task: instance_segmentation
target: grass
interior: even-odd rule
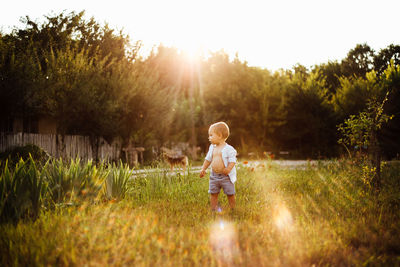
[[[99,195],[96,200],[76,197],[73,205],[57,205],[53,208],[43,210],[35,221],[23,219],[16,223],[4,223],[0,225],[0,266],[41,266],[45,265],[68,266],[233,266],[314,266],[395,266],[400,264],[400,182],[398,165],[388,165],[383,169],[384,185],[379,197],[369,191],[362,181],[362,170],[348,163],[334,161],[309,167],[303,170],[292,170],[282,169],[269,162],[253,170],[239,165],[237,187],[237,207],[233,213],[229,211],[226,198],[222,193],[220,198],[223,212],[216,215],[209,210],[208,189],[208,180],[193,173],[169,176],[165,172],[148,174],[125,182],[126,172],[113,165],[112,169],[83,165],[85,175],[94,175],[106,184],[107,179],[114,179],[114,184],[123,186],[123,194],[118,193],[118,198],[108,198],[106,187],[96,191]],[[72,174],[83,173],[74,165],[65,167]]]

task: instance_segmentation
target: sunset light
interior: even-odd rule
[[[98,1],[90,0],[3,1],[0,10],[0,252],[0,266],[163,266],[220,267],[297,266],[400,266],[400,36],[398,32],[400,0],[129,0]]]
[[[240,59],[246,61],[251,65],[276,70],[280,68],[290,68],[298,63],[308,66],[328,61],[339,60],[346,56],[347,51],[356,44],[366,42],[376,50],[399,41],[399,37],[390,33],[396,30],[392,28],[397,24],[395,10],[399,9],[399,2],[392,0],[383,1],[384,5],[378,5],[373,1],[319,1],[315,0],[305,1],[288,0],[284,1],[275,1],[240,0],[234,1],[222,0],[216,1],[206,0],[202,1],[194,0],[187,1],[181,0],[161,1],[157,0],[141,1],[123,1],[117,0],[109,3],[90,0],[86,1],[71,0],[67,3],[56,1],[40,1],[40,6],[31,1],[9,2],[0,12],[0,24],[5,31],[9,31],[11,26],[18,25],[19,18],[28,15],[33,19],[43,19],[44,15],[53,12],[86,10],[86,17],[93,17],[101,22],[107,22],[112,28],[121,29],[124,33],[129,34],[132,41],[141,40],[144,46],[142,52],[149,51],[160,43],[166,46],[173,46],[190,54],[200,50],[204,52],[224,50],[233,58],[237,52]],[[381,27],[376,21],[385,21],[385,27]]]

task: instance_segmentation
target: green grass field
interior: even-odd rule
[[[44,204],[36,220],[24,218],[15,223],[9,222],[0,224],[0,266],[232,266],[400,266],[400,166],[388,163],[383,170],[384,185],[379,197],[370,192],[361,179],[363,173],[358,167],[345,162],[333,161],[299,170],[282,169],[270,162],[266,162],[253,170],[239,163],[238,167],[237,196],[237,208],[230,212],[226,198],[222,193],[220,199],[223,212],[215,214],[209,210],[208,189],[208,180],[193,173],[171,176],[161,172],[127,181],[126,185],[115,183],[118,187],[126,189],[123,194],[115,193],[119,197],[112,197],[110,190],[96,189],[96,183],[86,183],[76,193],[65,191],[62,199],[53,197],[53,204]],[[64,166],[70,177],[72,172],[96,176],[97,181],[103,181],[101,175],[111,177],[102,168],[98,167],[85,172],[77,170],[81,164],[73,170]],[[115,167],[113,177],[118,177],[116,170],[123,170]],[[96,196],[88,197],[92,192],[97,192]]]

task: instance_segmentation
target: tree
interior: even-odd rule
[[[1,121],[13,121],[14,118],[24,118],[25,123],[30,120],[38,113],[39,102],[33,100],[35,99],[34,95],[38,88],[38,82],[42,76],[40,68],[37,64],[35,49],[32,45],[28,46],[23,53],[18,53],[16,49],[14,40],[10,35],[1,36],[0,65],[0,117]],[[25,130],[30,130],[27,123],[23,124]]]
[[[390,96],[388,100],[385,104],[384,113],[389,114],[393,114],[394,117],[387,124],[380,132],[380,142],[382,149],[383,155],[388,159],[398,158],[400,154],[400,86],[400,65],[396,65],[392,62],[387,68],[380,76],[383,92],[390,92]]]
[[[134,136],[135,142],[143,144],[157,131],[155,125],[159,124],[168,102],[168,90],[161,90],[157,75],[149,69],[137,55],[139,46],[128,46],[129,39],[120,32],[118,36],[108,26],[102,27],[92,19],[88,22],[83,19],[83,12],[46,17],[47,21],[41,24],[34,22],[26,17],[26,29],[14,30],[11,35],[1,36],[0,56],[3,59],[0,64],[2,81],[0,88],[1,101],[6,100],[7,105],[2,107],[7,117],[23,116],[21,117],[47,115],[52,117],[58,122],[57,129],[58,134],[78,134],[91,136],[93,150],[97,151],[99,136],[110,142],[118,136],[128,139]]]
[[[252,89],[255,85],[255,80],[251,68],[245,63],[240,62],[237,58],[231,61],[226,53],[219,52],[212,55],[208,60],[207,64],[202,70],[202,87],[204,91],[204,109],[208,111],[205,115],[205,121],[207,125],[216,121],[226,121],[231,128],[236,130],[231,133],[230,139],[233,144],[241,144],[243,151],[248,149],[245,147],[254,146],[256,141],[251,132],[253,125],[253,117],[258,108],[258,103],[253,102],[253,98],[251,94]]]
[[[375,98],[370,99],[368,102],[367,110],[361,112],[357,115],[352,115],[347,119],[342,124],[338,125],[338,129],[342,135],[342,137],[338,142],[344,145],[351,156],[348,146],[355,146],[361,149],[362,147],[367,148],[370,159],[370,166],[372,166],[373,175],[370,181],[365,181],[369,184],[374,185],[378,192],[381,186],[381,151],[378,138],[378,133],[384,124],[388,122],[393,117],[384,113],[384,106],[388,99],[388,92],[383,100],[384,101],[379,101]]]
[[[395,66],[400,65],[400,45],[396,45],[390,44],[387,48],[381,49],[379,53],[378,54],[374,56],[374,69],[379,73],[377,74],[382,74],[388,67],[391,63],[392,60]]]
[[[287,77],[277,72],[273,74],[266,70],[262,70],[257,68],[251,68],[251,72],[253,77],[254,82],[249,93],[250,96],[248,106],[249,106],[253,116],[249,125],[251,125],[249,131],[257,141],[256,144],[260,151],[258,152],[269,151],[275,151],[279,149],[279,143],[278,141],[281,134],[277,130],[285,123],[287,112],[285,109],[285,90],[289,81],[288,81]]]
[[[355,48],[350,50],[345,59],[341,62],[342,68],[342,73],[347,77],[355,76],[358,77],[364,77],[366,73],[367,73],[373,69],[374,57],[374,51],[371,47],[366,44],[357,44]]]
[[[333,62],[329,61],[328,63],[324,63],[316,66],[313,70],[313,72],[320,71],[322,75],[320,76],[325,78],[327,88],[328,88],[329,92],[329,96],[328,96],[330,99],[335,95],[336,91],[340,86],[340,76],[341,78],[343,74],[342,72],[342,68],[341,64],[336,61]]]
[[[336,119],[331,105],[327,97],[327,89],[325,77],[318,71],[310,73],[298,72],[295,71],[286,91],[286,97],[284,109],[286,111],[285,124],[279,128],[280,137],[279,142],[285,150],[290,150],[296,152],[298,156],[302,157],[306,156],[309,157],[330,156],[334,155],[332,140],[335,140],[334,130]]]
[[[375,96],[379,95],[381,91],[378,81],[378,77],[375,71],[371,71],[371,72],[365,75],[365,77],[341,77],[340,80],[341,86],[337,90],[332,100],[335,110],[341,120],[343,120],[351,115],[355,115],[366,108],[366,104],[368,100]]]

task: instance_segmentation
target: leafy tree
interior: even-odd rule
[[[149,145],[161,146],[168,137],[168,131],[171,127],[172,119],[171,113],[173,102],[173,96],[172,89],[163,87],[159,79],[159,74],[145,61],[138,60],[126,67],[121,66],[121,71],[125,70],[124,77],[119,80],[125,84],[119,92],[119,108],[118,110],[120,115],[118,120],[121,137],[125,140],[131,139],[136,145],[144,146]]]
[[[325,77],[324,78],[326,82],[327,89],[329,90],[329,96],[327,97],[331,98],[335,95],[336,91],[340,86],[340,77],[342,77],[343,76],[341,64],[336,61],[332,62],[328,60],[328,63],[324,63],[317,66],[316,65],[312,72],[320,71],[321,73],[321,77]]]
[[[200,123],[199,109],[201,104],[200,97],[199,74],[201,67],[201,61],[200,57],[197,62],[188,59],[186,55],[175,48],[167,47],[160,45],[156,51],[152,51],[151,55],[145,60],[147,66],[152,69],[157,73],[159,82],[162,88],[165,88],[164,96],[167,96],[171,104],[169,109],[164,115],[164,120],[169,125],[164,130],[162,135],[161,144],[180,141],[189,142],[193,149],[196,147],[198,142],[196,133]],[[192,157],[196,158],[196,153],[192,153]],[[170,122],[175,122],[172,128]]]
[[[371,47],[366,44],[357,44],[355,48],[350,50],[346,58],[342,60],[342,73],[347,77],[355,76],[358,77],[364,77],[366,73],[367,73],[373,69],[374,57],[374,51]]]
[[[351,78],[343,77],[340,78],[341,87],[338,88],[335,95],[332,100],[333,106],[334,104],[335,111],[342,120],[350,115],[354,115],[366,108],[367,100],[374,96],[378,96],[382,90],[381,90],[376,72],[372,71],[367,74],[365,78],[363,77],[349,77]]]
[[[390,92],[389,98],[384,107],[384,113],[393,115],[393,119],[392,119],[387,123],[386,127],[383,127],[379,134],[383,155],[388,159],[399,158],[400,152],[400,85],[400,66],[396,65],[392,62],[387,68],[380,76],[382,89],[383,93],[386,92]]]
[[[0,58],[1,56],[0,65],[0,117],[2,121],[12,121],[15,117],[24,118],[27,122],[38,113],[38,102],[34,100],[34,95],[37,89],[38,85],[37,81],[40,80],[41,74],[40,69],[37,65],[35,49],[31,46],[27,47],[24,53],[17,53],[13,40],[7,35],[2,37],[1,36]]]
[[[348,146],[355,146],[359,148],[368,147],[368,153],[370,157],[370,165],[372,166],[372,170],[374,174],[371,179],[366,181],[369,184],[374,185],[377,190],[379,190],[381,185],[381,180],[380,176],[381,170],[381,152],[378,137],[378,133],[384,124],[393,117],[384,113],[384,106],[388,99],[387,94],[383,101],[378,101],[375,97],[368,101],[367,110],[361,112],[357,115],[352,115],[341,124],[338,127],[339,130],[343,137],[338,142],[346,147],[346,150],[350,153]]]
[[[389,66],[391,61],[393,61],[393,64],[397,66],[398,65],[400,65],[400,45],[396,45],[390,44],[387,48],[381,49],[379,53],[378,54],[374,56],[374,69],[379,73],[377,74],[382,74]]]
[[[149,138],[140,134],[139,130],[151,136],[156,125],[162,120],[160,115],[168,102],[168,91],[160,89],[159,82],[143,61],[136,56],[139,46],[130,47],[128,38],[121,33],[116,35],[106,26],[102,29],[92,18],[89,22],[83,21],[83,13],[66,15],[62,14],[47,18],[46,22],[39,24],[27,18],[26,29],[13,31],[10,35],[2,36],[0,56],[4,59],[0,63],[2,83],[0,93],[9,105],[3,106],[4,114],[9,117],[49,115],[58,121],[57,130],[60,134],[72,133],[90,136],[95,150],[98,145],[99,137],[103,137],[109,142],[119,136],[128,139],[134,135],[135,142],[142,143]]]
[[[250,123],[251,127],[249,130],[249,134],[253,133],[253,137],[257,140],[256,144],[261,153],[266,150],[271,151],[278,150],[279,143],[277,141],[281,134],[277,131],[285,122],[287,112],[285,109],[285,91],[288,81],[287,77],[277,72],[273,74],[266,70],[262,70],[257,68],[252,68],[252,72],[254,83],[249,93],[250,95],[250,101],[248,104],[252,113],[253,117]]]
[[[295,68],[295,72],[288,86],[284,110],[286,111],[285,124],[279,129],[280,135],[280,143],[285,150],[297,151],[298,156],[318,157],[324,155],[326,156],[333,155],[332,142],[335,137],[332,130],[335,126],[336,119],[327,97],[326,80],[319,71],[310,73],[297,72]]]
[[[242,63],[236,58],[231,62],[228,55],[223,52],[218,52],[209,58],[207,67],[202,70],[204,97],[204,107],[207,112],[205,115],[205,120],[208,125],[213,122],[218,121],[225,121],[235,130],[231,132],[230,142],[234,144],[242,144],[242,149],[246,150],[246,145],[255,141],[252,134],[250,136],[250,129],[252,129],[252,121],[256,106],[252,101],[252,98],[250,93],[255,82],[249,68],[246,63]]]
[[[53,51],[56,57],[58,52],[71,48],[75,49],[78,53],[82,51],[87,52],[90,58],[95,57],[101,60],[107,57],[109,61],[116,60],[122,60],[126,58],[134,58],[140,45],[137,43],[133,48],[129,49],[129,37],[120,32],[119,34],[115,34],[113,29],[110,29],[107,24],[103,27],[92,18],[88,22],[84,18],[85,11],[77,13],[73,12],[67,14],[63,13],[45,16],[46,22],[40,23],[31,20],[28,15],[23,21],[26,25],[24,29],[15,29],[11,35],[14,39],[16,51],[21,54],[25,49],[31,45],[35,47],[42,69],[45,73],[47,67],[45,57],[48,52]]]

